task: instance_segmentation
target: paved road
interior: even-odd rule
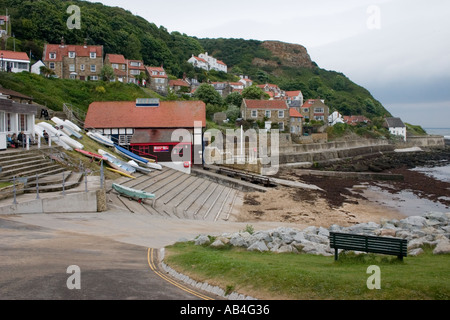
[[[0,218],[0,300],[18,299],[71,300],[85,299],[90,300],[102,299],[177,300],[195,300],[209,298],[195,292],[188,292],[187,288],[180,288],[169,282],[156,270],[151,270],[157,264],[149,258],[149,248],[161,248],[171,244],[184,237],[190,239],[200,234],[219,234],[223,232],[236,232],[245,228],[245,224],[211,222],[174,219],[160,219],[147,215],[135,215],[118,212],[110,212],[99,214],[67,214],[4,216]],[[67,267],[77,265],[81,271],[80,275],[81,290],[68,290],[67,281],[72,274],[67,273]],[[263,224],[261,228],[270,228],[271,224]]]
[[[131,299],[160,300],[189,300],[206,299],[207,297],[195,292],[189,292],[168,282],[162,276],[156,269],[152,270],[155,266],[154,262],[148,260],[149,249],[141,246],[126,244],[95,236],[90,236],[52,230],[47,228],[32,226],[21,223],[0,218],[0,300],[16,299],[51,300],[81,300],[114,299],[127,300]],[[77,265],[80,269],[80,290],[68,290],[67,281],[74,273],[67,273],[68,266]],[[72,278],[68,283],[77,283]]]

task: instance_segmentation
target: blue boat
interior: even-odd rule
[[[119,154],[139,163],[140,163],[148,167],[159,170],[162,170],[162,166],[158,164],[150,162],[150,161],[139,156],[132,152],[128,151],[128,150],[117,145],[115,145],[115,151]]]

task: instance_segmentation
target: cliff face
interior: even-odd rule
[[[276,41],[266,41],[262,43],[263,47],[271,51],[273,55],[281,59],[282,65],[290,67],[298,67],[313,68],[313,64],[309,54],[308,53],[306,48],[300,45],[296,44],[292,44]],[[262,61],[258,61],[260,66]]]

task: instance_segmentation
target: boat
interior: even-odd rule
[[[75,149],[75,151],[80,153],[88,157],[99,160],[107,160],[107,158],[101,155],[90,152],[80,149]]]
[[[114,147],[114,142],[106,137],[98,133],[92,132],[87,132],[87,136],[91,138],[93,140],[99,143],[109,147]]]
[[[114,169],[126,174],[130,175],[136,172],[136,168],[135,168],[131,166],[127,163],[117,158],[112,155],[101,149],[100,150],[99,148],[98,153],[106,158],[107,163]]]
[[[117,173],[129,178],[135,179],[137,178],[133,176],[122,171],[117,170],[110,168],[107,167],[106,169],[109,171]]]
[[[138,190],[127,187],[117,184],[114,183],[112,186],[113,189],[117,191],[117,192],[130,198],[136,199],[140,204],[143,200],[147,199],[150,199],[155,200],[156,196],[153,194],[140,190]]]
[[[128,158],[141,164],[143,164],[150,168],[158,170],[162,170],[162,166],[158,164],[150,162],[150,161],[139,156],[117,145],[114,145],[116,152]]]
[[[128,164],[134,167],[138,171],[142,173],[147,174],[151,173],[152,171],[151,169],[139,166],[139,164],[132,160],[128,162]]]
[[[68,151],[72,151],[74,149],[73,148],[62,140],[61,141],[61,136],[58,130],[54,129],[52,126],[47,123],[38,123],[35,127],[35,131],[37,132],[40,137],[44,137],[43,134],[43,130],[47,131],[48,134],[51,141],[62,147],[66,150]]]
[[[84,149],[84,145],[73,139],[67,136],[66,136],[63,135],[58,138],[61,140],[65,143],[70,146],[74,149]]]
[[[81,129],[75,124],[69,120],[64,120],[64,124],[65,122],[66,126],[68,126],[73,130],[77,132],[81,132],[83,130]]]
[[[57,125],[59,126],[62,131],[66,133],[69,137],[72,136],[73,136],[78,139],[82,139],[82,135],[74,130],[64,122],[64,121],[57,117],[54,117],[50,120],[52,121]]]

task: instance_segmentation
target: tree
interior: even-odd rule
[[[310,79],[309,78],[308,85],[309,89],[316,91],[318,88],[323,86],[323,84],[321,78],[319,76],[315,76]]]
[[[270,99],[270,96],[259,87],[255,85],[252,86],[247,88],[243,90],[242,95],[242,97],[245,99],[260,100],[266,100]]]
[[[101,77],[103,81],[111,81],[115,79],[114,69],[110,66],[105,64],[101,70],[100,77]]]
[[[208,84],[202,84],[196,91],[194,95],[194,97],[202,101],[206,104],[208,105],[208,104],[216,106],[222,106],[223,104],[223,100],[221,96],[214,88],[214,87]]]
[[[232,93],[228,95],[225,99],[225,103],[229,106],[229,105],[233,105],[239,107],[241,106],[243,99],[242,95],[238,92],[232,92]]]
[[[234,105],[230,105],[227,110],[226,113],[227,117],[230,121],[230,123],[234,123],[241,115],[240,109],[239,107]]]

